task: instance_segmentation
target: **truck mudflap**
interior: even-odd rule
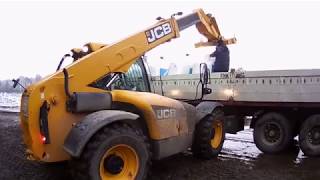
[[[85,146],[92,136],[98,131],[102,128],[109,124],[113,122],[125,120],[135,120],[139,118],[139,116],[135,114],[128,112],[116,110],[102,110],[90,114],[86,116],[83,120],[73,126],[73,127],[69,133],[64,143],[64,150],[68,153],[73,157],[79,157],[81,154]]]

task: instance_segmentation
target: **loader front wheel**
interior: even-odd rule
[[[209,115],[204,118],[197,124],[195,134],[194,142],[192,146],[193,155],[196,157],[203,159],[211,159],[218,156],[218,155],[221,151],[224,142],[225,136],[225,132],[223,124],[224,120],[224,115],[222,111],[218,109],[211,114],[213,115]]]
[[[73,174],[76,179],[85,180],[83,179],[94,180],[142,180],[146,178],[151,159],[150,150],[150,146],[146,138],[140,130],[132,128],[125,124],[115,124],[109,127],[106,127],[94,135],[84,150],[80,158],[73,163],[76,169]]]

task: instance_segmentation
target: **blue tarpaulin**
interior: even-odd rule
[[[163,76],[161,77],[166,76],[167,76],[169,71],[169,70],[164,68],[160,68],[160,76]]]

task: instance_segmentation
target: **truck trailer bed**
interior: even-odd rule
[[[212,89],[212,93],[204,96],[203,100],[211,100],[224,102],[224,104],[242,104],[263,105],[264,106],[270,104],[274,105],[277,104],[282,105],[286,104],[296,106],[320,106],[320,69],[308,69],[304,70],[276,70],[256,71],[217,73],[211,73],[208,87]],[[201,85],[199,85],[199,74],[191,74],[187,75],[171,75],[163,77],[153,77],[151,85],[156,93],[177,99],[194,100],[201,97]]]

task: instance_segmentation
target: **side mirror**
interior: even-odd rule
[[[201,83],[206,84],[208,84],[209,80],[210,73],[209,68],[208,68],[206,63],[201,63],[200,66],[200,79]]]
[[[204,88],[202,92],[203,92],[203,95],[211,94],[212,93],[212,89],[210,88],[206,88],[208,87]]]
[[[212,89],[207,87],[207,85],[209,82],[210,76],[210,72],[209,68],[208,68],[206,63],[201,63],[200,66],[200,82],[202,85],[202,94],[201,99],[202,99],[204,95],[210,94],[212,93]]]
[[[13,88],[17,88],[16,87],[19,83],[20,79],[14,79],[12,80],[13,84]]]
[[[23,86],[23,85],[19,83],[20,79],[12,79],[13,84],[13,88],[16,88],[18,84],[20,86],[25,90],[27,89]]]

